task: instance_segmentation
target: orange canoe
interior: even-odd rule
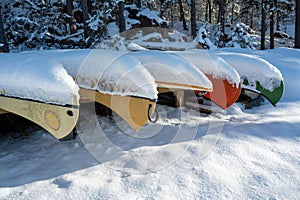
[[[203,95],[204,97],[209,99],[222,108],[225,109],[229,108],[230,106],[236,102],[240,95],[241,91],[241,86],[240,84],[237,88],[236,85],[233,85],[226,80],[215,78],[214,78],[210,75],[206,75],[213,85],[213,92],[209,92]],[[195,92],[198,94],[201,92],[197,91]]]

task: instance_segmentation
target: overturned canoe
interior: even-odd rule
[[[204,73],[212,83],[213,87],[213,91],[209,92],[203,94],[203,96],[209,99],[222,108],[225,109],[229,108],[233,103],[235,103],[239,96],[241,91],[240,77],[236,70],[229,65],[222,59],[213,55],[206,51],[202,50],[189,50],[191,51],[177,52],[175,53],[177,54],[191,63]],[[200,94],[203,92],[195,90],[196,94]]]
[[[138,59],[142,64],[150,73],[153,77],[158,86],[159,91],[164,91],[189,90],[193,90],[204,91],[209,92],[213,90],[212,85],[208,78],[204,75],[202,71],[197,68],[191,63],[174,52],[148,51],[138,51],[130,53],[130,54]]]
[[[52,59],[42,56],[37,55],[13,54],[0,54],[0,113],[10,112],[23,117],[37,124],[46,130],[58,139],[65,137],[73,130],[77,122],[79,114],[79,103],[78,88],[72,78],[67,73],[61,64]]]
[[[279,102],[283,95],[284,91],[284,84],[282,75],[280,71],[274,66],[267,61],[263,59],[256,56],[239,53],[223,52],[217,52],[216,55],[221,57],[225,60],[238,71],[241,77],[242,85],[243,88],[257,93],[263,95],[274,107]]]
[[[154,111],[157,98],[157,85],[151,75],[136,58],[124,52],[97,50],[65,50],[63,51],[41,51],[39,53],[55,59],[62,64],[73,77],[80,88],[80,98],[94,101],[109,107],[119,115],[136,131],[142,128],[149,120]]]

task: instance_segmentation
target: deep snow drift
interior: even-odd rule
[[[267,102],[261,106],[247,111],[239,104],[235,104],[225,112],[206,115],[184,108],[171,108],[163,106],[157,107],[161,119],[155,124],[148,124],[138,133],[133,133],[119,116],[114,115],[114,120],[106,117],[97,116],[87,107],[81,114],[78,127],[79,137],[75,140],[64,142],[59,142],[50,135],[37,127],[30,127],[27,131],[31,134],[25,138],[13,139],[7,136],[0,136],[0,199],[239,199],[298,199],[300,189],[300,94],[298,93],[300,84],[300,50],[282,48],[268,51],[255,51],[236,49],[222,49],[221,52],[235,52],[265,59],[280,69],[285,82],[286,88],[283,100],[275,108]]]

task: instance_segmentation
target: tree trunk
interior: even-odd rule
[[[0,7],[0,52],[8,53],[9,51],[9,50],[6,34],[4,28],[4,26],[2,16],[1,5]]]
[[[119,1],[118,6],[118,21],[119,31],[120,33],[126,31],[125,16],[125,5],[124,1]]]
[[[188,30],[186,22],[183,8],[182,1],[183,0],[179,0],[180,15],[180,21],[184,22],[183,23],[183,28],[184,30]]]
[[[299,48],[300,50],[300,0],[296,0],[296,15],[295,30],[295,48]]]
[[[208,0],[208,9],[209,19],[209,23],[212,23],[212,9],[211,0]]]
[[[194,39],[195,38],[197,34],[196,30],[197,32],[196,27],[196,11],[195,4],[195,0],[191,0],[191,35]]]
[[[87,22],[88,18],[89,20],[88,9],[87,0],[81,0],[82,8],[82,15],[84,26],[84,37],[87,38],[89,37]]]
[[[265,0],[261,0],[261,50],[265,50],[266,49],[265,42],[265,36],[266,28],[266,24],[265,20],[266,16],[265,10],[266,6]]]
[[[221,27],[221,31],[224,37],[225,33],[225,5],[224,1],[226,0],[220,0],[220,7],[219,5],[220,9],[220,19]]]
[[[274,0],[275,9],[276,13],[276,31],[280,31],[281,27],[280,29],[280,20],[281,16],[280,18],[280,12],[278,8],[278,1],[276,0]]]
[[[219,24],[221,20],[221,6],[220,8],[221,3],[219,1],[218,6],[218,13],[217,20],[217,24]]]
[[[253,30],[253,28],[254,22],[253,24],[254,20],[254,5],[252,5],[251,12],[250,25],[250,26]]]
[[[270,49],[274,49],[275,48],[274,35],[274,12],[275,14],[274,8],[274,4],[271,0],[270,7]]]
[[[235,23],[234,22],[234,13],[235,5],[235,1],[232,1],[231,15],[231,24]]]
[[[206,4],[206,8],[205,21],[209,22],[210,24],[211,22],[211,16],[212,18],[211,9],[212,9],[211,6],[211,1],[209,0],[207,0]]]
[[[69,17],[68,21],[70,28],[71,35],[72,34],[77,32],[77,30],[76,21],[74,17],[74,11],[73,0],[66,0],[67,8],[67,14],[68,14],[70,18]]]
[[[208,22],[208,0],[205,5],[205,21]]]

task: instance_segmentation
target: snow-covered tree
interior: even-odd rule
[[[246,24],[247,24],[252,28],[258,28],[259,23],[260,19],[256,16],[260,16],[260,0],[240,0],[240,8],[241,6],[240,15],[240,20]]]
[[[238,23],[238,24],[233,25],[232,29],[232,33],[228,36],[228,41],[226,44],[227,47],[237,47],[244,48],[255,49],[254,45],[253,44],[249,33],[252,32],[251,28],[248,26],[242,23]]]
[[[292,12],[294,5],[294,0],[275,0],[275,4],[276,16],[276,30],[279,31],[281,30],[282,23],[284,23],[288,20],[291,20],[290,16],[292,13]],[[296,0],[297,3],[298,0]]]

